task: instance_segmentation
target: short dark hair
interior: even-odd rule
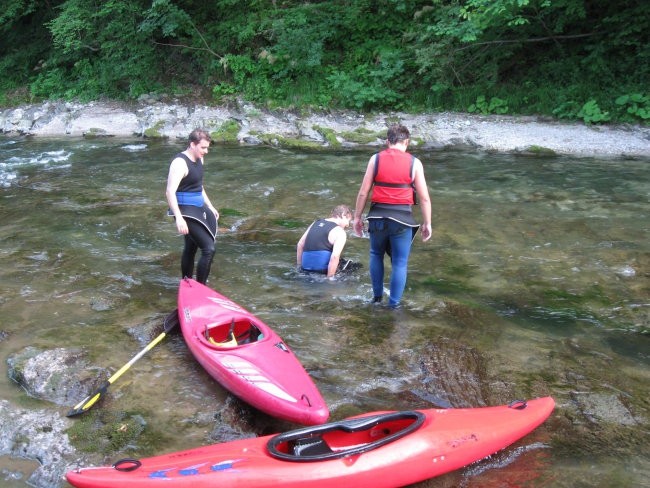
[[[407,127],[400,124],[394,124],[389,127],[387,133],[387,139],[389,144],[393,145],[408,139],[410,138],[410,133]]]
[[[202,129],[195,129],[188,135],[188,143],[193,143],[198,144],[201,140],[205,140],[208,142],[212,141],[210,136],[208,132]]]

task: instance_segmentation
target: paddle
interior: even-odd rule
[[[67,417],[75,416],[84,413],[92,407],[106,392],[109,386],[114,382],[147,352],[160,342],[175,326],[179,324],[178,315],[178,310],[174,310],[164,320],[164,331],[159,335],[135,356],[92,393],[79,403],[67,413]]]

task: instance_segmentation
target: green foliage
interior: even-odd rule
[[[233,82],[235,88],[246,97],[250,99],[259,101],[271,96],[273,92],[273,85],[270,78],[266,76],[268,73],[266,65],[253,59],[249,56],[227,55],[223,61],[223,67],[231,74]]]
[[[262,2],[258,0],[216,0],[209,7],[191,0],[49,0],[12,0],[0,4],[0,70],[0,102],[12,103],[11,97],[22,92],[19,99],[60,98],[96,99],[102,97],[133,99],[146,92],[165,92],[224,102],[236,96],[269,106],[336,108],[364,110],[451,110],[490,114],[546,114],[593,123],[612,121],[648,122],[647,81],[650,77],[650,20],[642,3],[634,1],[580,0],[348,0]]]
[[[625,110],[625,114],[629,115],[634,119],[641,119],[642,121],[646,121],[650,119],[650,97],[638,93],[619,96],[614,103]],[[621,118],[628,119],[624,114]]]
[[[476,102],[472,104],[468,107],[467,111],[471,113],[480,113],[485,115],[490,114],[506,114],[508,111],[508,106],[506,101],[497,97],[492,97],[488,102],[484,95],[477,96]]]
[[[335,93],[339,103],[342,107],[357,109],[366,109],[378,106],[388,106],[396,101],[398,95],[394,90],[380,86],[372,82],[372,69],[365,65],[361,65],[352,73],[343,72],[336,70],[327,78],[333,93]]]
[[[212,94],[215,101],[219,102],[237,93],[237,89],[234,85],[230,83],[224,82],[225,83],[220,83],[214,86],[212,90]]]
[[[574,101],[568,101],[563,103],[552,111],[556,117],[564,119],[576,119],[581,120],[588,124],[607,122],[611,120],[610,112],[602,110],[595,99],[591,99],[582,105],[578,102]]]
[[[596,101],[592,99],[586,102],[581,108],[578,112],[577,116],[583,120],[586,124],[595,123],[606,122],[612,119],[607,111],[603,112]]]
[[[578,119],[578,113],[581,107],[579,103],[572,100],[561,103],[558,107],[553,109],[552,114],[561,119]]]

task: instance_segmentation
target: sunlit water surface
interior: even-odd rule
[[[543,427],[493,459],[417,486],[423,487],[648,486],[648,449],[622,440],[603,449],[598,445],[599,425],[585,425],[586,434],[575,437],[575,394],[604,392],[620,399],[640,421],[629,432],[648,428],[650,180],[648,160],[607,160],[449,152],[416,153],[423,160],[433,203],[434,237],[427,243],[415,240],[403,308],[395,312],[367,305],[372,293],[367,275],[368,240],[350,236],[344,255],[364,265],[361,271],[332,282],[299,274],[295,269],[295,245],[306,226],[341,202],[353,206],[370,151],[303,152],[261,147],[213,147],[207,158],[205,187],[222,214],[217,255],[208,284],[252,311],[280,333],[313,376],[333,412],[350,406],[356,411],[426,407],[425,396],[413,405],[400,392],[417,389],[417,356],[426,342],[446,340],[478,352],[488,364],[489,380],[480,385],[484,401],[510,401],[498,393],[501,382],[517,395],[550,394],[558,401],[555,414]],[[1,342],[0,397],[19,403],[25,393],[6,377],[6,358],[28,345],[46,348],[85,347],[95,364],[116,370],[143,347],[127,331],[175,309],[182,239],[165,213],[164,188],[169,160],[183,145],[179,143],[113,139],[0,139],[0,310],[7,339]],[[165,452],[206,443],[206,425],[187,420],[213,413],[228,395],[200,369],[177,334],[155,348],[112,386],[106,404],[94,408],[129,408],[149,412],[146,421],[170,437]],[[432,400],[439,406],[480,406],[468,394],[439,391]],[[24,486],[23,481],[4,480],[11,486]],[[65,409],[41,401],[41,408]],[[0,468],[12,462],[0,457]]]

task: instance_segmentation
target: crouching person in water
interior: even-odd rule
[[[329,218],[319,219],[312,223],[302,236],[297,245],[297,266],[304,271],[326,274],[328,278],[334,277],[339,267],[341,255],[347,239],[346,228],[350,225],[352,218],[352,213],[349,207],[345,205],[338,205],[332,211]]]
[[[219,214],[208,197],[203,186],[204,168],[203,158],[207,154],[211,139],[208,133],[199,129],[194,129],[189,136],[189,143],[186,150],[176,155],[170,164],[166,189],[166,196],[169,207],[169,214],[174,217],[178,232],[184,236],[184,247],[181,259],[181,271],[182,277],[193,277],[195,256],[199,248],[201,253],[197,266],[196,281],[206,284],[215,252],[215,243]]]

